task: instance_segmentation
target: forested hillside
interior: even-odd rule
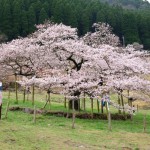
[[[99,0],[102,2],[107,2],[112,5],[118,5],[124,7],[122,8],[133,9],[150,9],[150,3],[146,0]]]
[[[50,19],[58,23],[62,22],[67,25],[71,25],[73,27],[77,27],[78,29],[79,35],[84,35],[88,31],[93,29],[91,27],[94,22],[106,22],[110,24],[114,28],[114,32],[120,37],[121,40],[124,35],[126,44],[136,42],[143,43],[146,49],[150,49],[150,10],[148,9],[130,10],[124,9],[120,6],[116,6],[108,5],[107,3],[103,3],[98,0],[0,0],[0,30],[1,34],[0,38],[8,39],[3,35],[7,35],[9,41],[10,40],[19,36],[26,36],[35,30],[35,24],[43,23],[45,19]],[[127,0],[121,0],[125,2]]]

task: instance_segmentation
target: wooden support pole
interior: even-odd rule
[[[146,133],[146,115],[145,113],[143,120],[143,132]]]
[[[0,121],[2,117],[2,103],[0,106]]]
[[[64,96],[64,107],[67,108],[66,100],[66,96]]]
[[[6,108],[6,110],[4,118],[7,119],[9,106],[10,104],[10,100],[8,100]]]
[[[15,74],[15,89],[16,101],[17,105],[18,103],[18,89],[17,78],[17,74]]]
[[[35,87],[33,83],[32,88],[32,105],[34,105],[34,101],[35,91]]]
[[[34,125],[36,122],[36,106],[34,104],[34,109],[33,120]]]
[[[72,102],[72,129],[75,129],[75,112],[74,103],[74,99]]]
[[[101,100],[101,112],[103,115],[104,111],[103,102]]]
[[[99,104],[99,100],[97,98],[97,106],[98,114],[100,111]]]
[[[78,100],[78,110],[80,113],[80,97]]]
[[[91,109],[92,119],[93,117],[93,98],[91,98]]]
[[[112,131],[111,120],[111,113],[109,111],[108,116],[108,130],[111,131]]]
[[[24,88],[23,93],[23,103],[25,103],[25,98],[26,92],[26,88]]]
[[[51,111],[51,94],[52,93],[48,92],[48,96],[49,108]]]
[[[66,118],[70,117],[69,116],[70,107],[69,106],[69,102],[70,100],[68,98],[68,102],[67,113]]]
[[[10,88],[8,88],[8,99],[10,99],[10,92],[11,94]]]
[[[137,113],[139,110],[139,106],[137,104]]]
[[[118,94],[118,105],[120,106],[121,105],[120,94]],[[121,114],[121,110],[119,108],[118,113]]]
[[[85,98],[86,94],[85,96],[85,92],[84,93],[83,104],[83,108],[84,112],[86,109],[85,106],[86,108],[85,101],[86,99]]]
[[[129,97],[130,93],[128,89],[127,91],[128,99],[128,104],[130,107],[130,102]]]
[[[106,111],[107,115],[107,119],[109,117],[108,114],[109,116],[108,104],[108,102],[105,102]]]
[[[121,101],[123,109],[123,114],[125,114],[124,105],[124,101],[122,93],[121,95]]]

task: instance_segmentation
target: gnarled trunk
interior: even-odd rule
[[[74,101],[74,108],[75,110],[79,110],[79,100],[77,99],[75,100],[70,100],[69,101],[69,109],[73,109],[72,104],[73,106],[73,101]]]
[[[69,101],[69,109],[74,109],[73,108],[72,108],[73,104],[72,104],[74,100],[74,107],[75,110],[80,110],[80,98],[79,97],[81,93],[79,92],[81,91],[76,91],[71,95],[76,97],[74,98],[76,99],[70,100]]]

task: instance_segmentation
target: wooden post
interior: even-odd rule
[[[10,99],[10,92],[11,94],[10,88],[8,88],[8,99]]]
[[[36,106],[34,104],[34,109],[33,120],[34,125],[36,122]]]
[[[2,82],[0,82],[0,119],[1,121],[2,113]]]
[[[118,94],[118,105],[120,106],[121,105],[120,94]],[[118,113],[121,114],[121,110],[119,108]]]
[[[124,101],[122,93],[121,94],[121,99],[123,110],[123,114],[125,114],[124,107]]]
[[[111,120],[111,113],[109,111],[108,116],[108,130],[111,131],[112,131]]]
[[[91,107],[92,119],[93,117],[93,98],[91,98]]]
[[[144,115],[143,124],[143,132],[146,133],[146,114]]]
[[[29,93],[27,93],[27,102],[29,99]]]
[[[137,104],[137,113],[139,110],[139,106]]]
[[[85,103],[85,92],[84,92],[83,105],[83,109],[85,112],[85,106],[86,108]]]
[[[34,99],[35,91],[35,87],[33,83],[32,88],[32,105],[34,105]]]
[[[69,103],[70,100],[68,98],[68,102],[67,113],[66,118],[70,117],[69,116],[69,110],[70,112]]]
[[[46,96],[46,102],[42,109],[44,109],[46,106],[48,102],[47,95]]]
[[[99,104],[99,100],[97,98],[97,106],[98,114],[100,111]]]
[[[80,113],[80,97],[78,100],[78,110]]]
[[[75,114],[74,103],[74,99],[72,102],[72,129],[75,129]]]
[[[6,108],[6,110],[4,118],[7,119],[8,112],[10,101],[11,100],[8,100]]]
[[[51,111],[51,94],[52,93],[48,92],[48,96],[49,108]]]
[[[130,96],[129,90],[127,90],[128,98],[128,103],[129,107],[130,105],[129,94]]]
[[[0,121],[2,117],[2,103],[0,106]]]
[[[66,102],[66,96],[64,96],[64,107],[66,108],[67,107]]]
[[[16,101],[17,105],[18,103],[18,89],[17,78],[17,74],[15,74],[15,89]]]
[[[26,88],[24,88],[23,93],[23,103],[25,103],[25,98],[26,92]]]
[[[108,114],[109,116],[108,104],[108,102],[105,102],[106,111],[107,115],[107,119],[109,117]]]
[[[103,114],[104,113],[104,109],[102,101],[101,102],[101,113]]]

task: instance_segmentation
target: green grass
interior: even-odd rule
[[[150,147],[150,110],[140,110],[140,112],[135,115],[133,121],[128,120],[126,121],[112,121],[112,131],[108,131],[108,120],[92,120],[76,119],[75,125],[75,129],[71,128],[72,123],[72,119],[68,119],[61,117],[37,115],[37,120],[35,125],[33,122],[33,115],[20,112],[8,112],[8,118],[6,119],[3,118],[0,122],[0,150],[78,150],[82,149],[91,150],[103,150],[107,149],[114,150],[122,150],[126,148],[126,150],[131,149],[135,150],[137,149],[148,150]],[[63,96],[53,95],[51,99],[55,99],[52,103],[52,110],[61,110],[65,111],[67,110],[63,107],[63,103],[57,103],[56,100],[59,99],[63,99]],[[33,108],[30,100],[25,103],[22,102],[20,93],[19,98],[19,104],[15,104],[14,95],[13,93],[11,96],[10,106],[14,106],[29,107]],[[41,99],[45,97],[41,93],[36,96],[36,104],[37,108],[41,108],[45,102]],[[3,107],[3,117],[4,117],[7,101],[7,93],[4,92]],[[146,132],[147,133],[143,133],[143,117],[146,112],[147,127]],[[90,102],[87,102],[87,110],[90,111]],[[96,101],[95,103],[95,112],[96,110]],[[116,111],[112,109],[113,113]]]

